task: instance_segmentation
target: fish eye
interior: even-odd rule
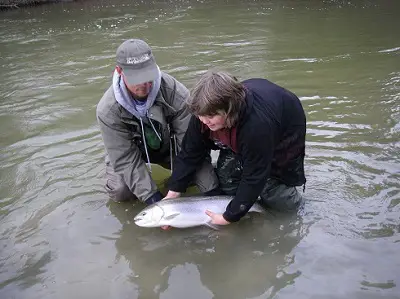
[[[142,216],[145,216],[146,214],[146,212],[144,212],[143,211]]]

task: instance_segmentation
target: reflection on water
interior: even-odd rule
[[[400,185],[400,112],[399,73],[398,3],[391,1],[327,1],[304,4],[297,1],[175,1],[136,2],[120,0],[116,1],[87,1],[35,7],[2,13],[0,24],[0,81],[0,178],[0,298],[360,298],[399,298],[400,261],[398,257]],[[116,48],[125,38],[142,37],[152,45],[159,65],[190,88],[198,75],[210,68],[221,68],[232,72],[240,78],[265,77],[295,92],[300,98],[307,114],[306,205],[298,215],[272,215],[245,220],[218,231],[202,228],[165,231],[135,227],[132,217],[144,207],[139,203],[117,204],[109,201],[103,188],[104,150],[95,119],[96,104],[110,84]],[[160,185],[169,172],[158,169]]]
[[[132,280],[139,288],[143,298],[154,297],[156,292],[162,298],[186,298],[186,294],[190,292],[197,298],[211,298],[215,297],[242,298],[259,296],[266,292],[273,294],[286,285],[291,284],[300,273],[299,271],[288,271],[284,268],[293,263],[294,257],[291,252],[306,234],[307,224],[302,223],[302,216],[269,214],[268,220],[261,216],[244,220],[239,224],[233,224],[225,229],[217,231],[213,231],[206,227],[191,228],[182,230],[172,229],[166,232],[158,229],[146,229],[135,226],[132,220],[135,214],[139,212],[143,205],[138,204],[133,207],[124,204],[118,205],[110,204],[109,209],[122,224],[119,238],[115,243],[118,254],[124,257],[128,261],[133,274]],[[239,289],[231,287],[236,285],[241,285]]]

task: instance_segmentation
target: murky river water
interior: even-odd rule
[[[0,13],[0,177],[0,298],[314,298],[400,298],[400,72],[399,1],[226,1],[207,1],[112,1],[82,2],[43,6]],[[189,87],[203,70],[216,67],[231,71],[240,78],[265,77],[293,91],[301,98],[308,119],[306,170],[308,181],[305,195],[308,200],[299,215],[272,215],[242,221],[217,232],[204,228],[165,231],[139,228],[131,220],[143,205],[110,203],[103,189],[103,148],[95,117],[95,106],[110,83],[116,47],[126,38],[143,38],[152,45],[159,65]]]

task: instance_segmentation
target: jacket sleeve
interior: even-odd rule
[[[193,179],[195,173],[202,165],[208,154],[209,150],[204,139],[204,135],[201,130],[201,124],[197,117],[193,116],[192,115],[186,132],[183,137],[181,150],[175,158],[173,166],[173,172],[168,184],[169,190],[177,192],[185,192],[189,184]]]
[[[120,121],[118,117],[112,118],[104,116],[100,113],[97,113],[97,117],[106,151],[109,156],[110,161],[116,173],[122,175],[126,184],[135,196],[141,201],[145,201],[157,192],[157,187],[152,179],[145,162],[142,158],[140,150],[133,141],[132,133],[125,124]]]
[[[234,198],[228,205],[223,215],[224,219],[230,222],[236,222],[248,212],[257,199],[266,183],[269,176],[274,148],[274,138],[272,126],[267,124],[263,124],[256,126],[264,128],[261,130],[251,130],[244,128],[243,129],[238,137],[239,145],[243,163],[243,170],[241,180]]]

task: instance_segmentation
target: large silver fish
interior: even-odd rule
[[[211,218],[204,211],[209,210],[215,213],[224,213],[227,206],[233,197],[231,196],[212,196],[208,197],[202,196],[195,196],[193,197],[182,197],[174,199],[166,199],[151,205],[142,210],[134,219],[136,225],[143,227],[152,227],[169,226],[179,228],[184,228],[205,225],[215,228],[218,228],[210,223]],[[263,213],[264,209],[256,202],[249,211]]]

